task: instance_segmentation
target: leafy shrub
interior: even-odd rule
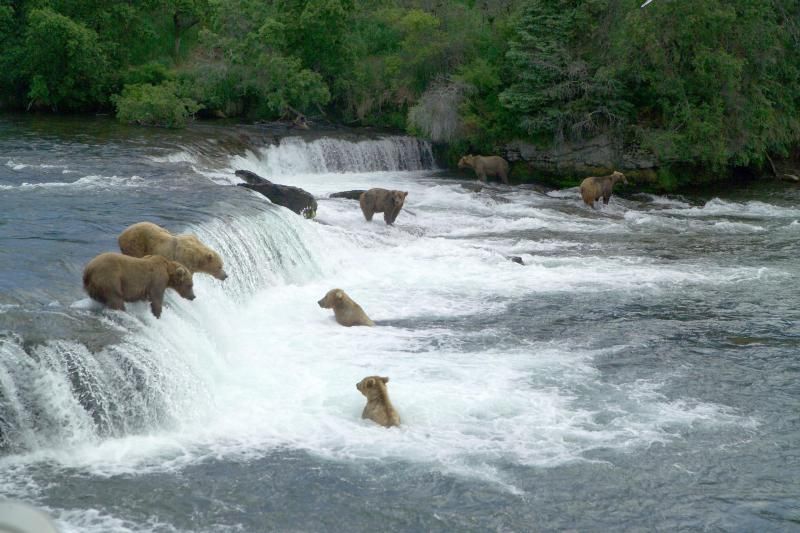
[[[124,122],[143,125],[177,128],[184,127],[191,116],[199,110],[200,106],[193,99],[189,98],[176,82],[165,82],[159,85],[143,84],[126,85],[120,95],[114,95],[112,99],[116,107],[118,119]]]

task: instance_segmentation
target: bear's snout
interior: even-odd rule
[[[318,305],[322,308],[326,307],[324,305],[324,298],[318,301]]]
[[[217,276],[216,275],[217,279],[224,281],[228,277],[227,273],[223,270],[221,270]]]

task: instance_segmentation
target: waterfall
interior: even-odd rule
[[[212,220],[189,229],[227,258],[226,268],[231,276],[224,284],[202,274],[195,275],[196,301],[188,302],[169,289],[166,294],[167,308],[159,320],[151,316],[147,302],[127,304],[128,313],[110,312],[84,301],[66,311],[71,321],[99,323],[118,332],[121,340],[98,348],[76,340],[52,339],[34,344],[16,333],[0,333],[0,452],[18,453],[44,448],[61,447],[94,442],[107,438],[173,427],[180,422],[191,419],[213,401],[213,367],[219,363],[213,349],[230,329],[228,320],[234,320],[237,306],[250,295],[265,287],[303,281],[320,273],[314,254],[314,234],[298,223],[295,215],[284,210],[265,206],[266,210],[253,214]],[[10,307],[0,313],[20,312]]]
[[[354,172],[409,171],[422,170],[436,168],[430,143],[416,138],[404,136],[389,136],[383,138],[354,141],[336,138],[324,138],[308,141],[300,137],[288,137],[281,139],[278,144],[265,146],[243,156],[234,157],[232,167],[264,172],[268,176],[286,176],[310,174]]]

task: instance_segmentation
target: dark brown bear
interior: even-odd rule
[[[114,310],[125,310],[124,302],[132,302],[146,300],[151,301],[151,311],[156,318],[160,317],[162,309],[164,293],[167,287],[174,289],[184,298],[194,300],[192,273],[180,263],[166,259],[162,256],[149,255],[142,258],[136,258],[116,253],[104,253],[97,256],[86,265],[83,275],[83,287],[91,298]]]
[[[380,188],[373,188],[361,194],[359,198],[361,208],[366,220],[371,221],[375,212],[383,212],[385,223],[389,225],[393,224],[403,206],[408,191],[389,190]]]

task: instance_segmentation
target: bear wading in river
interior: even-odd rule
[[[372,188],[362,193],[359,198],[360,206],[366,220],[371,221],[375,212],[384,212],[384,220],[387,225],[392,225],[396,219],[403,206],[404,201],[408,194],[408,191],[390,190],[379,188]]]
[[[357,389],[367,398],[367,403],[362,412],[362,419],[369,419],[385,427],[400,426],[400,418],[389,398],[386,384],[389,380],[389,377],[373,376],[363,378],[360,382],[356,384]]]
[[[487,156],[465,155],[458,161],[458,168],[472,168],[480,181],[487,182],[487,176],[496,176],[505,184],[509,183],[508,178],[509,166],[505,159],[499,156]]]
[[[180,263],[185,266],[192,272],[203,272],[211,275],[218,279],[223,280],[227,278],[221,257],[213,250],[201,242],[196,236],[189,234],[174,235],[164,228],[149,222],[141,222],[132,225],[125,229],[118,237],[118,242],[121,252],[128,256],[140,258],[149,255],[159,255]]]
[[[158,255],[149,255],[142,258],[136,258],[111,252],[98,255],[87,264],[83,273],[83,287],[90,297],[112,309],[125,311],[125,302],[150,301],[152,314],[157,318],[161,316],[164,293],[167,288],[172,288],[184,298],[190,300],[194,300],[192,272],[179,263]]]
[[[593,176],[585,178],[582,182],[580,187],[580,191],[583,201],[594,209],[594,202],[602,197],[604,205],[607,205],[612,194],[614,185],[620,181],[627,185],[628,183],[623,173],[616,171],[607,176],[597,177]]]
[[[374,326],[374,322],[370,319],[359,305],[355,302],[341,289],[332,289],[317,303],[320,307],[334,310],[335,318],[337,322],[341,325],[349,327],[354,326]]]

